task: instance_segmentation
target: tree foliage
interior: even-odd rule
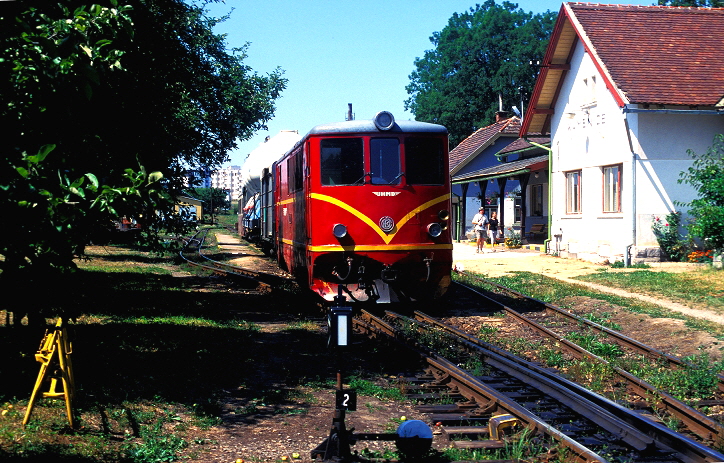
[[[451,144],[456,145],[476,129],[494,122],[500,94],[505,110],[520,104],[521,97],[529,94],[534,85],[538,70],[529,63],[542,59],[557,15],[551,11],[535,15],[517,8],[517,4],[505,1],[499,5],[493,0],[488,0],[482,5],[478,5],[466,12],[453,14],[445,28],[440,32],[434,32],[430,40],[435,48],[425,52],[424,57],[415,59],[416,70],[410,75],[410,84],[405,88],[410,96],[405,102],[405,107],[412,112],[417,120],[438,123],[446,126],[450,132]]]
[[[219,188],[196,188],[190,191],[190,192],[193,197],[202,201],[203,203],[204,210],[212,214],[216,211],[223,209],[229,209],[230,206],[229,195],[227,191]]]
[[[657,5],[663,6],[686,7],[706,7],[717,8],[724,7],[724,1],[720,0],[659,0]]]
[[[693,218],[687,226],[688,231],[694,236],[698,237],[706,243],[707,247],[720,250],[724,249],[724,135],[720,134],[714,137],[713,145],[703,154],[697,154],[692,150],[688,150],[689,155],[694,159],[692,166],[680,174],[679,183],[686,183],[692,186],[698,193],[698,197],[686,205],[690,207],[689,213]]]
[[[229,51],[224,38],[212,31],[219,20],[208,17],[204,9],[178,0],[99,0],[99,4],[70,0],[26,6],[23,2],[8,2],[0,14],[0,123],[3,128],[4,155],[0,167],[0,204],[7,220],[0,236],[1,282],[46,282],[73,269],[73,256],[81,254],[92,234],[118,216],[136,216],[153,239],[163,216],[171,214],[174,196],[181,191],[187,169],[219,166],[239,140],[248,139],[273,116],[275,100],[287,84],[280,69],[261,77],[244,64],[246,47]]]

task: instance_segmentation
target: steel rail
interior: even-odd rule
[[[680,462],[713,462],[724,461],[724,455],[670,429],[589,391],[574,383],[557,377],[538,367],[529,368],[529,363],[522,360],[514,361],[492,350],[482,349],[462,338],[461,343],[470,345],[484,357],[487,364],[505,373],[555,399],[591,422],[610,433],[641,453],[643,460],[657,452],[661,454],[676,454]],[[557,438],[562,432],[553,428],[537,415],[486,384],[480,379],[462,370],[447,360],[438,357],[428,352],[421,352],[419,345],[416,349],[430,365],[438,369],[436,376],[447,381],[450,377],[456,386],[456,392],[471,401],[480,404],[486,413],[503,411],[517,417],[528,427],[537,429],[549,435],[571,449],[578,458],[601,457],[594,451],[572,439],[562,441]],[[374,321],[370,316],[364,316],[377,326],[384,326],[380,331],[401,343],[403,334],[388,323]],[[388,312],[387,317],[409,320],[393,313]],[[420,326],[419,322],[410,320]]]
[[[545,327],[528,318],[502,303],[466,285],[461,285],[479,296],[503,308],[508,314],[545,337],[559,343],[566,352],[579,359],[586,358],[609,366],[612,372],[616,374],[618,378],[626,383],[628,389],[643,398],[649,400],[681,421],[684,426],[691,432],[704,440],[712,442],[716,445],[724,444],[724,426],[699,411],[675,398],[666,392],[658,389],[649,383],[622,369],[612,365],[606,360],[569,341]]]
[[[261,292],[269,292],[272,286],[267,283],[260,281],[263,275],[259,272],[255,272],[236,266],[216,261],[206,256],[201,252],[209,230],[207,229],[197,231],[193,237],[187,240],[185,244],[179,252],[179,256],[189,264],[198,267],[223,275],[231,275],[255,282],[258,285],[257,290]],[[183,253],[193,245],[196,245],[196,252],[198,256],[212,263],[212,265],[207,265],[196,262],[188,258]]]
[[[615,340],[615,342],[625,348],[628,348],[649,357],[666,361],[670,365],[678,367],[691,367],[691,364],[680,358],[660,351],[644,344],[621,333],[584,318],[576,315],[571,312],[541,300],[524,294],[500,284],[477,276],[467,272],[458,272],[458,273],[477,281],[495,287],[519,297],[533,302],[544,307],[547,310],[579,323],[581,323],[606,334]],[[718,379],[717,387],[719,391],[724,392],[724,375],[720,373],[716,375]]]
[[[446,332],[464,339],[475,346],[485,351],[490,351],[538,372],[551,380],[561,384],[570,389],[576,390],[578,394],[597,404],[609,408],[615,416],[625,419],[639,429],[644,429],[640,424],[639,415],[626,408],[559,375],[490,344],[421,312],[415,311],[415,318],[425,323],[430,324]],[[650,385],[620,369],[616,373],[623,376],[623,380],[631,382],[635,393],[644,397],[648,396],[654,400],[663,402],[665,409],[685,423],[688,430],[714,445],[720,445],[724,428],[717,422],[698,411],[675,399],[670,400],[666,397],[661,397],[657,391]]]
[[[653,444],[652,431],[647,428],[648,433],[641,431],[652,423],[638,415],[631,417],[630,411],[602,397],[596,395],[577,384],[544,372],[538,367],[499,349],[490,349],[470,340],[469,336],[461,336],[462,332],[447,328],[442,323],[435,323],[431,326],[444,329],[448,334],[460,338],[456,341],[485,358],[486,363],[520,380],[552,397],[609,432],[622,437],[624,441],[638,450],[643,451]],[[410,320],[397,314],[388,311],[386,315],[401,320]],[[420,317],[428,326],[431,318]],[[419,325],[424,329],[425,325]]]
[[[243,276],[247,276],[257,281],[263,274],[259,272],[252,271],[241,267],[226,263],[223,263],[212,259],[201,252],[204,243],[208,232],[207,228],[202,243],[198,248],[198,255],[202,258],[212,263],[213,266],[222,269],[231,269],[232,272],[239,274]]]
[[[402,341],[400,333],[390,325],[377,317],[363,310],[361,316],[354,319],[355,327],[372,335],[382,334],[399,343],[416,351],[428,365],[436,370],[435,374],[439,382],[451,382],[459,394],[479,404],[487,413],[500,412],[510,414],[518,419],[529,429],[541,432],[567,448],[579,462],[592,462],[608,463],[606,459],[551,426],[537,416],[510,399],[445,359],[435,358],[430,355],[412,347]]]

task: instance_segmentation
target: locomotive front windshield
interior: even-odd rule
[[[444,164],[444,154],[443,141],[437,138],[408,137],[405,142],[405,173],[407,184],[436,185],[441,185],[445,183],[446,167]]]
[[[332,139],[322,139],[320,148],[321,154],[321,172],[323,185],[351,185],[364,182],[364,164],[363,140],[360,138],[330,138]]]
[[[443,185],[447,174],[445,162],[443,140],[439,138],[410,136],[403,139],[404,147],[404,169],[401,157],[401,140],[397,138],[369,138],[369,167],[365,170],[364,138],[332,138],[322,139],[320,143],[321,177],[322,185],[328,186],[343,185],[361,185],[368,183],[379,185],[399,185],[404,177],[407,185]]]
[[[400,168],[400,153],[399,140],[396,138],[374,138],[370,140],[370,163],[371,183],[376,184],[400,184],[402,174]]]

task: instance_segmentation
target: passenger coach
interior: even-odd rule
[[[372,120],[357,120],[316,126],[273,166],[274,224],[274,244],[279,265],[330,302],[341,291],[354,301],[387,302],[433,298],[443,295],[449,285],[452,260],[452,246],[450,230],[450,182],[448,172],[448,134],[445,126],[409,121],[396,122],[390,112],[382,111]]]

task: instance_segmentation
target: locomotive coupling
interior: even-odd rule
[[[332,270],[332,275],[336,276],[340,281],[346,281],[349,276],[350,276],[352,269],[353,258],[349,256],[346,260],[347,266],[347,272],[345,276],[341,277],[336,267]]]
[[[397,279],[398,271],[394,269],[388,268],[390,267],[386,267],[381,270],[381,280],[386,283],[388,283],[395,282]]]

